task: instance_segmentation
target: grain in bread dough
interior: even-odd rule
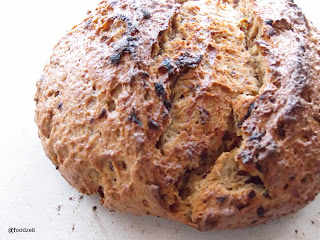
[[[320,60],[319,33],[291,0],[225,0],[173,1],[127,0],[101,2],[97,9],[59,41],[38,82],[35,99],[37,103],[35,118],[45,152],[67,181],[82,193],[94,194],[98,192],[101,196],[101,203],[111,209],[138,215],[155,215],[181,222],[202,230],[239,228],[261,224],[296,211],[315,198],[320,189],[320,98],[319,90]]]

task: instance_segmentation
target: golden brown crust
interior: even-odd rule
[[[315,197],[320,190],[320,106],[319,87],[320,61],[319,33],[305,17],[297,6],[289,0],[187,1],[126,1],[103,1],[92,15],[76,26],[58,43],[50,60],[44,70],[44,74],[37,84],[38,89],[35,98],[37,105],[35,118],[45,152],[69,183],[83,193],[93,194],[100,192],[102,204],[111,209],[139,215],[147,214],[156,215],[184,223],[202,230],[238,228],[260,224],[298,210]]]

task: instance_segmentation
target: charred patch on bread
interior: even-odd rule
[[[204,125],[208,122],[210,114],[208,111],[203,108],[198,108],[198,110],[200,114],[200,116],[201,124]]]
[[[255,104],[253,101],[249,106],[249,108],[247,112],[243,118],[238,124],[238,127],[241,127],[244,122],[245,121],[250,117],[253,110],[255,106]]]
[[[104,196],[103,188],[101,186],[98,188],[98,192],[101,198],[104,198],[105,194]]]
[[[141,126],[142,126],[142,123],[136,115],[135,111],[133,111],[128,118],[128,120]]]
[[[161,62],[160,68],[159,66],[159,71],[160,73],[164,73],[168,72],[170,74],[168,75],[175,74],[177,70],[177,66],[173,63],[171,59],[167,58],[165,59]]]
[[[251,176],[244,182],[247,184],[253,183],[252,184],[264,186],[264,184],[260,177],[258,176]]]
[[[122,14],[120,14],[116,16],[121,19],[121,20],[127,24],[128,32],[130,35],[134,35],[139,32],[139,31],[136,26],[133,25],[129,17],[126,16]]]
[[[155,130],[157,130],[159,128],[159,124],[154,120],[153,119],[149,119],[148,124],[149,128]]]
[[[263,206],[260,206],[257,210],[257,214],[259,218],[263,217],[265,213],[265,210]]]
[[[107,112],[106,113],[106,109],[102,109],[100,115],[99,113],[98,119],[101,119],[105,117]]]
[[[168,58],[164,59],[161,64],[159,70],[162,73],[168,72],[169,75],[176,74],[185,74],[190,68],[194,68],[198,66],[202,60],[203,56],[204,55],[200,55],[194,56],[187,52],[185,52],[175,61],[174,61]]]
[[[252,199],[256,197],[256,192],[253,190],[251,190],[248,195],[249,198]]]
[[[110,171],[114,171],[114,169],[112,161],[108,161],[109,169]]]
[[[261,132],[254,132],[248,139],[248,141],[261,141],[261,139],[265,136],[266,132],[267,131],[263,131]]]
[[[279,122],[277,130],[277,132],[281,139],[284,139],[286,137],[286,133],[284,129],[285,126],[283,122]]]
[[[272,30],[269,30],[267,34],[268,34],[268,36],[272,37],[273,36],[277,34],[277,33],[274,29],[270,29]]]
[[[62,110],[63,106],[63,103],[61,102],[59,102],[57,106],[57,109]]]
[[[275,22],[271,19],[269,19],[265,21],[265,24],[272,26],[273,26],[273,22]]]
[[[151,13],[147,11],[143,10],[142,12],[144,20],[145,19],[150,19],[151,17]]]
[[[166,109],[170,112],[170,111],[172,107],[172,106],[171,102],[166,99],[163,101],[163,103]]]
[[[251,152],[249,150],[245,150],[243,151],[238,155],[238,159],[241,159],[244,164],[246,164],[250,162],[252,162],[253,158]]]
[[[162,83],[155,83],[155,87],[156,93],[158,97],[163,100],[163,103],[166,109],[169,111],[171,110],[172,106],[171,102],[167,100],[167,96],[164,88]]]
[[[272,198],[272,197],[269,190],[266,190],[263,194],[263,196],[267,199],[271,200]]]
[[[114,65],[119,63],[123,54],[127,53],[131,54],[135,54],[135,51],[138,45],[139,38],[138,37],[134,37],[130,36],[128,37],[116,47],[116,49],[115,53],[110,56],[110,63]]]
[[[158,97],[166,97],[166,93],[162,83],[155,83],[155,87],[156,93]]]
[[[187,52],[186,52],[181,56],[179,56],[176,62],[176,64],[179,68],[183,69],[182,68],[186,67],[190,68],[194,68],[199,65],[200,62],[202,61],[203,55],[200,55],[194,56]]]
[[[121,53],[119,52],[117,52],[112,55],[110,57],[111,64],[118,64],[120,62],[121,58]]]
[[[255,166],[258,171],[262,173],[263,173],[263,168],[261,164],[257,162],[256,164],[255,162]]]
[[[251,204],[247,203],[245,204],[241,204],[237,206],[238,210],[240,211],[245,208],[249,206]]]
[[[221,196],[216,198],[216,200],[219,204],[220,203],[226,202],[224,201],[228,198],[227,197],[226,195],[221,195]]]

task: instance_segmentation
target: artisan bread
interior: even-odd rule
[[[56,46],[37,85],[35,118],[45,153],[68,182],[82,193],[93,194],[100,193],[102,205],[110,209],[138,215],[154,215],[180,222],[202,230],[229,229],[257,225],[297,211],[315,198],[320,189],[320,93],[319,89],[320,61],[319,31],[307,20],[299,7],[290,0],[233,0],[166,1],[136,0],[113,1],[102,1],[97,9],[65,35]]]

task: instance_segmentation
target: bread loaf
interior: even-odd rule
[[[296,211],[315,198],[320,189],[320,93],[319,89],[320,59],[319,31],[307,20],[299,7],[290,0],[201,0],[197,1],[169,0],[113,1],[102,1],[97,9],[82,22],[67,33],[57,44],[41,78],[37,83],[35,120],[39,129],[39,134],[46,154],[69,183],[82,193],[101,195],[101,203],[109,209],[139,215],[154,215],[180,222],[202,230],[230,229],[258,225]]]

